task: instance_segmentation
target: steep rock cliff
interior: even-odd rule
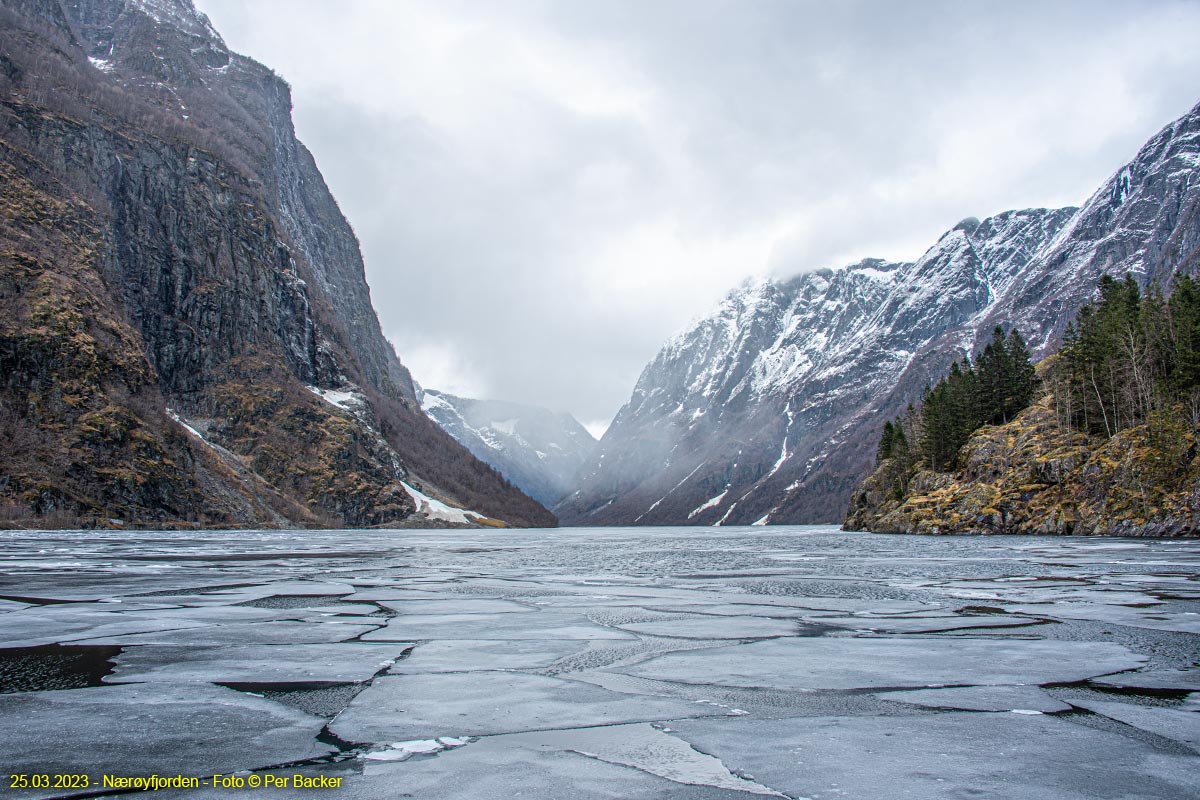
[[[0,222],[0,424],[24,437],[0,453],[0,507],[19,524],[381,525],[446,523],[430,510],[430,498],[518,525],[554,525],[553,517],[445,434],[419,410],[411,380],[378,328],[356,239],[291,126],[289,87],[267,68],[231,52],[188,0],[99,0],[0,2],[0,166],[6,174],[0,197],[10,212]]]

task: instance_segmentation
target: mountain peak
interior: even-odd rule
[[[926,386],[985,339],[996,324],[1019,326],[1037,357],[1051,349],[1064,323],[1091,295],[1101,272],[1135,272],[1141,280],[1165,282],[1176,269],[1200,272],[1200,118],[1195,112],[1166,127],[1081,208],[1024,209],[960,221],[914,262],[894,264],[868,259],[822,277],[798,276],[748,298],[742,292],[671,341],[647,367],[630,402],[618,414],[575,492],[555,509],[570,524],[745,524],[833,522],[842,519],[852,491],[873,460],[879,425],[919,401]]]
[[[211,39],[224,46],[224,41],[211,24],[207,15],[197,10],[191,0],[125,0],[125,3],[115,3],[141,12],[160,25],[168,25],[190,35]]]
[[[554,505],[567,494],[580,468],[591,455],[597,444],[594,438],[572,415],[553,412],[543,408],[505,401],[469,399],[430,389],[420,389],[422,408],[437,424],[480,459],[493,467],[520,489],[546,506]]]

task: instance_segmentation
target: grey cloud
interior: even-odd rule
[[[1200,5],[1182,2],[838,3],[669,1],[365,3],[199,0],[230,45],[271,65],[293,83],[297,126],[362,240],[370,284],[385,330],[416,372],[456,378],[484,394],[567,410],[588,421],[611,417],[665,337],[750,273],[786,274],[868,255],[911,258],[957,220],[1018,207],[1079,203],[1152,133],[1200,98],[1200,54],[1190,40],[1200,25]],[[339,11],[366,22],[343,24]]]

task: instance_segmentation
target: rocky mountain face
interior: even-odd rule
[[[596,440],[573,416],[538,407],[503,401],[470,399],[428,389],[417,389],[423,408],[430,417],[478,458],[493,467],[524,492],[548,507],[553,506],[571,490],[578,471],[589,458],[596,446]]]
[[[1019,326],[1037,358],[1053,350],[1067,322],[1094,290],[1100,274],[1132,272],[1142,284],[1167,281],[1174,271],[1197,272],[1200,195],[1200,107],[1163,129],[1080,208],[1020,210],[957,224],[914,263],[869,260],[838,270],[819,270],[784,281],[749,282],[729,294],[714,313],[670,340],[643,372],[628,403],[619,412],[575,490],[554,509],[568,524],[752,524],[833,522],[842,520],[857,483],[870,472],[881,425],[920,398],[925,387],[985,340],[996,323]]]
[[[553,525],[555,518],[443,432],[420,409],[411,379],[382,333],[371,303],[358,244],[307,150],[294,138],[289,86],[266,67],[231,51],[189,0],[0,0],[0,205],[0,438],[0,524],[271,526],[455,524],[496,521],[517,525]]]

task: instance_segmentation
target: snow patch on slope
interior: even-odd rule
[[[727,485],[724,491],[706,501],[689,513],[688,518],[691,519],[707,509],[719,505],[728,492],[730,487]]]
[[[399,482],[414,501],[417,507],[417,513],[425,514],[428,518],[453,523],[472,524],[485,516],[477,512],[452,507],[419,491],[404,481]]]
[[[360,390],[353,386],[346,390],[325,389],[309,385],[305,387],[315,395],[332,405],[340,409],[352,412],[357,411],[365,405],[365,400]]]
[[[211,445],[203,434],[185,420],[175,411],[168,407],[166,410],[167,415],[174,421],[183,427],[196,438],[202,442]]]

